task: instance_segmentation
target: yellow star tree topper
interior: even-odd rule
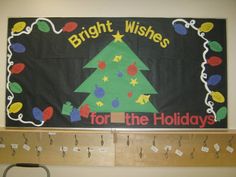
[[[118,30],[117,33],[115,35],[111,35],[114,37],[114,42],[122,42],[122,37],[123,39],[124,35],[121,35]]]

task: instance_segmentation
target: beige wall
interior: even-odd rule
[[[60,16],[73,16],[78,17],[87,16],[100,16],[125,17],[129,16],[148,17],[195,17],[226,18],[227,22],[228,68],[228,91],[229,121],[229,128],[236,129],[236,82],[234,81],[236,64],[235,36],[234,34],[236,30],[236,0],[99,0],[37,0],[0,0],[0,86],[0,114],[0,127],[5,125],[4,119],[5,95],[6,42],[7,20],[8,17],[16,17],[49,16],[53,17]],[[66,175],[70,177],[80,176],[85,177],[116,177],[120,176],[135,177],[140,177],[147,176],[152,177],[156,176],[169,177],[178,177],[182,176],[195,177],[203,176],[208,177],[235,177],[236,172],[236,168],[107,168],[69,167],[49,166],[53,177],[63,177]],[[24,173],[21,169],[17,174],[15,173],[8,176],[15,177],[25,177]],[[36,173],[30,176],[39,177],[43,176],[46,174],[41,174],[37,169]],[[6,166],[0,165],[0,176]]]

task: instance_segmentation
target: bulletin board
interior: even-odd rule
[[[163,128],[192,128],[196,129],[209,128],[227,128],[227,68],[226,19],[154,18],[66,18],[9,18],[8,25],[7,52],[6,97],[6,127],[34,127],[69,128]]]

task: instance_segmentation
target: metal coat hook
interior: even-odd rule
[[[113,132],[112,130],[113,134],[113,143],[116,144],[117,142],[117,134],[115,129]]]
[[[76,133],[74,136],[75,142],[75,146],[79,145],[78,144],[78,139]]]
[[[88,146],[88,158],[92,157],[91,156],[90,146],[89,148]]]
[[[65,158],[66,154],[65,147],[62,145],[61,149],[62,153],[62,157]]]
[[[156,137],[154,136],[152,144],[154,146],[156,146]]]
[[[203,146],[206,147],[207,147],[207,144],[208,136],[206,136],[203,142]]]
[[[220,149],[215,151],[217,152],[214,154],[216,154],[216,158],[219,159],[220,157]]]
[[[105,145],[104,144],[103,134],[102,136],[101,134],[101,146]]]
[[[12,148],[12,154],[10,155],[15,156],[16,152],[16,150]]]
[[[228,144],[230,146],[232,146],[232,142],[234,138],[234,136],[233,136],[229,139]]]
[[[195,148],[193,148],[192,152],[190,154],[190,158],[193,159],[194,159]]]
[[[191,136],[191,140],[193,140],[194,135],[192,133]]]
[[[24,132],[23,135],[22,135],[24,139],[24,144],[28,144],[28,139],[25,134]]]
[[[126,143],[128,147],[130,144],[130,138],[128,134],[127,138],[127,142]]]
[[[53,143],[53,139],[51,135],[49,133],[48,137],[49,135],[49,144],[52,145]]]
[[[216,154],[216,158],[219,159],[219,155],[220,151],[216,151],[215,154]]]
[[[181,135],[178,141],[178,146],[181,147],[182,145],[182,139],[183,137]]]
[[[141,146],[139,154],[140,159],[142,159],[143,155],[143,150]]]
[[[12,152],[12,154],[10,155],[15,156],[16,152],[16,149],[12,147],[11,146]]]
[[[35,149],[37,153],[37,157],[39,157],[41,153],[40,149],[39,151],[39,146],[35,146]]]
[[[165,158],[168,159],[169,155],[169,148],[166,148],[166,150],[164,154]]]
[[[1,145],[4,141],[4,140],[1,136],[0,138],[0,143]]]
[[[215,153],[217,160],[219,157],[219,153],[220,155],[221,148],[219,144],[214,144],[214,148],[216,152]]]

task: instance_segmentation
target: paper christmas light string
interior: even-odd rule
[[[8,66],[7,69],[8,73],[7,78],[7,89],[11,95],[7,97],[8,102],[6,111],[9,118],[10,119],[14,121],[19,121],[24,124],[31,124],[38,127],[42,126],[45,122],[45,120],[40,120],[42,121],[38,124],[32,121],[27,121],[23,120],[23,114],[18,112],[22,109],[23,105],[21,102],[16,102],[12,103],[15,97],[14,93],[19,93],[23,92],[21,86],[17,83],[11,82],[10,79],[12,74],[20,74],[20,72],[22,72],[25,67],[26,66],[22,63],[15,64],[11,59],[12,59],[13,52],[20,53],[24,53],[26,50],[25,46],[19,43],[12,43],[11,40],[15,37],[17,37],[23,34],[29,35],[33,30],[34,26],[37,25],[39,30],[42,32],[48,32],[52,29],[54,33],[58,35],[59,34],[64,31],[71,31],[72,29],[65,29],[72,26],[73,29],[75,28],[75,24],[70,24],[66,26],[66,25],[62,28],[64,29],[56,30],[54,25],[51,21],[51,20],[44,18],[38,18],[30,25],[32,26],[26,26],[26,22],[19,22],[14,25],[12,29],[10,37],[8,37],[8,44],[7,48],[8,52],[7,57]],[[20,113],[16,116],[18,117],[12,117],[11,113]],[[48,24],[49,22],[50,26]]]
[[[204,40],[203,46],[205,50],[204,51],[202,55],[203,59],[203,61],[201,64],[201,69],[202,67],[200,78],[201,82],[203,83],[207,93],[205,97],[205,103],[208,108],[207,108],[206,112],[210,114],[213,114],[214,118],[215,121],[219,120],[224,119],[227,113],[227,108],[224,106],[220,108],[217,112],[214,109],[214,101],[218,103],[223,103],[225,100],[224,96],[219,92],[210,90],[209,85],[214,86],[218,84],[221,80],[221,75],[213,75],[208,78],[208,76],[206,72],[205,74],[206,69],[205,65],[209,64],[211,66],[217,66],[221,64],[222,63],[222,59],[218,57],[214,56],[213,56],[207,60],[206,56],[209,50],[209,47],[212,51],[217,52],[222,52],[223,49],[221,45],[216,41],[209,41],[209,40],[205,38],[205,33],[211,31],[214,27],[213,23],[209,22],[204,22],[206,23],[201,24],[200,28],[196,27],[195,25],[196,21],[191,19],[190,23],[183,19],[177,19],[172,22],[175,32],[181,35],[185,35],[189,32],[186,30],[191,27],[193,29],[197,32],[198,36]],[[208,98],[211,96],[213,101],[212,101]]]

